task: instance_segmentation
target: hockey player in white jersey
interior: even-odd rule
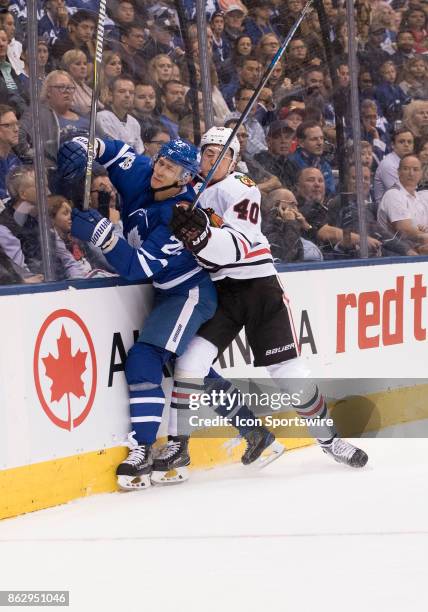
[[[337,461],[353,467],[363,467],[368,459],[366,453],[338,437],[336,429],[326,424],[328,413],[326,403],[316,384],[309,379],[310,371],[299,355],[299,348],[286,297],[279,283],[267,239],[261,232],[260,191],[250,178],[234,170],[239,152],[239,141],[235,138],[216,171],[211,183],[201,196],[199,202],[202,208],[189,209],[188,205],[178,205],[174,208],[171,226],[174,233],[195,255],[199,263],[210,271],[218,292],[218,308],[213,318],[202,326],[185,351],[176,361],[174,391],[180,401],[176,408],[181,412],[189,407],[191,388],[189,381],[202,381],[207,375],[214,360],[228,346],[243,327],[254,355],[254,366],[264,366],[280,389],[290,394],[297,393],[300,401],[293,407],[299,416],[306,419],[319,419],[322,424],[310,429],[324,452]],[[232,132],[229,128],[213,127],[201,139],[201,174],[206,177]],[[154,477],[157,482],[165,482],[165,473],[180,462],[180,457],[186,444],[185,439],[182,445],[171,441],[154,467]],[[265,428],[250,433],[247,444],[271,444]],[[224,221],[214,228],[210,222],[211,213],[203,209],[211,209]],[[171,423],[175,423],[173,407]]]

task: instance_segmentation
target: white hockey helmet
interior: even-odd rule
[[[201,150],[206,146],[211,144],[224,146],[226,143],[232,132],[231,128],[213,126],[202,136],[200,144]],[[240,150],[240,146],[238,138],[235,136],[232,140],[229,146],[232,150],[233,154],[233,161],[237,162]]]

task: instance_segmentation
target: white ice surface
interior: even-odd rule
[[[369,465],[359,471],[334,463],[316,447],[291,451],[259,473],[237,466],[193,473],[189,483],[139,492],[107,494],[74,501],[63,506],[0,522],[0,547],[1,553],[0,589],[70,589],[70,610],[82,612],[102,611],[127,612],[257,612],[426,612],[428,608],[428,449],[427,439],[381,439],[365,439],[358,443],[370,453]]]

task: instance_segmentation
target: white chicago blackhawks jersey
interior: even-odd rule
[[[197,257],[199,264],[210,270],[213,281],[228,277],[239,279],[246,279],[270,276],[276,274],[268,240],[261,231],[261,212],[260,208],[261,194],[255,183],[246,175],[235,171],[222,180],[208,187],[201,196],[199,202],[202,208],[211,208],[222,218],[224,223],[221,228],[211,228],[212,234],[206,247],[198,252]],[[198,191],[197,183],[194,191]]]

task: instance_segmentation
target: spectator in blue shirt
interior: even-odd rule
[[[162,113],[159,118],[161,122],[168,130],[172,139],[178,138],[178,123],[185,113],[186,109],[185,100],[185,86],[179,81],[175,80],[171,80],[164,84],[162,91],[161,99],[162,103]]]
[[[67,34],[67,28],[69,16],[64,0],[45,0],[44,5],[45,13],[44,15],[38,24],[38,33],[39,37],[43,37],[49,45],[53,45],[59,36],[65,37]]]
[[[250,9],[250,17],[247,18],[244,24],[244,30],[252,40],[253,45],[257,45],[263,35],[271,33],[278,34],[276,27],[271,22],[271,17],[273,13],[273,4],[272,0],[250,0],[247,4]]]
[[[285,163],[284,169],[287,175],[286,185],[295,186],[299,171],[305,168],[316,168],[320,170],[324,178],[327,197],[332,197],[336,191],[336,186],[331,167],[329,163],[323,158],[324,144],[324,136],[322,128],[318,122],[314,121],[304,121],[297,129],[296,134],[298,142],[298,146],[296,152],[289,157]]]
[[[396,83],[397,75],[397,69],[393,61],[390,60],[383,63],[380,67],[381,80],[375,89],[375,98],[379,104],[383,113],[388,120],[392,123],[397,120],[402,118],[402,106],[408,104],[411,100]]]

